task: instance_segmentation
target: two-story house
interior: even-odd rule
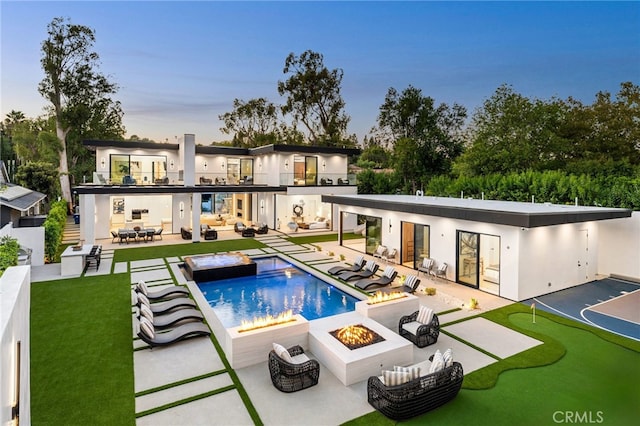
[[[271,145],[254,148],[207,146],[196,145],[195,136],[188,134],[178,143],[158,143],[135,141],[85,141],[84,146],[95,151],[96,167],[92,183],[74,187],[81,216],[81,238],[88,242],[111,237],[110,231],[137,226],[148,227],[162,227],[165,233],[180,233],[181,228],[199,229],[201,224],[232,228],[238,220],[247,225],[262,223],[273,229],[292,230],[300,228],[321,229],[337,229],[331,204],[322,202],[322,194],[348,195],[357,193],[354,176],[348,176],[348,157],[359,153],[359,149],[285,145]],[[193,232],[192,239],[199,242],[199,232]]]

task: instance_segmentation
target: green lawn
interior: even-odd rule
[[[640,343],[556,316],[539,311],[534,325],[527,307],[518,303],[481,315],[544,341],[544,344],[467,375],[462,388],[456,399],[436,410],[402,423],[410,425],[434,424],[443,425],[536,425],[555,424],[554,419],[568,423],[565,416],[590,416],[594,424],[601,417],[606,425],[633,425],[640,416],[640,395],[638,383],[640,379]],[[375,412],[347,423],[351,425],[391,425],[396,423]]]
[[[554,412],[590,413],[595,421],[601,416],[604,424],[627,425],[640,417],[640,343],[540,311],[533,325],[528,307],[520,304],[512,305],[482,314],[482,316],[541,340],[544,344],[467,375],[457,398],[443,407],[407,422],[411,424],[471,425],[554,424]],[[129,274],[115,274],[62,280],[32,284],[31,307],[31,392],[32,425],[134,425],[135,420]],[[263,245],[252,239],[117,250],[113,260],[123,261],[259,247]],[[347,423],[354,425],[390,425],[395,423],[374,412]]]

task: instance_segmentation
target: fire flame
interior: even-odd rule
[[[258,318],[254,317],[252,321],[243,320],[239,328],[238,327],[238,332],[243,332],[285,323],[297,320],[293,316],[292,310],[288,310],[283,312],[282,312],[275,316],[271,315],[267,315],[263,317]]]
[[[342,342],[348,345],[368,344],[372,341],[374,337],[371,331],[365,327],[361,325],[352,325],[344,327],[337,332],[337,338]]]
[[[389,293],[385,293],[378,290],[374,295],[368,297],[368,304],[371,305],[402,298],[407,297],[404,292],[397,291],[393,291]]]

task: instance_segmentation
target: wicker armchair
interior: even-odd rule
[[[419,311],[415,311],[414,313],[400,318],[398,331],[401,336],[411,341],[420,348],[436,343],[440,332],[440,327],[437,314],[434,313],[430,323],[426,324],[421,324],[416,321]],[[415,328],[415,332],[413,332],[412,328]]]
[[[268,363],[271,379],[274,386],[282,392],[293,392],[313,386],[318,383],[320,368],[318,361],[311,359],[298,364],[291,363],[284,360],[276,354],[274,350],[270,350],[268,358]],[[305,353],[301,346],[297,345],[287,349],[292,358]]]
[[[368,380],[367,391],[369,404],[389,418],[395,420],[406,420],[434,409],[448,402],[456,397],[462,385],[464,374],[461,364],[454,361],[452,365],[440,371],[423,376],[397,386],[385,386],[379,377],[372,376]]]

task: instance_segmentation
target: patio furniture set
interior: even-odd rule
[[[136,226],[132,229],[121,228],[117,231],[111,231],[112,238],[112,242],[119,241],[119,244],[133,242],[138,242],[142,241],[144,242],[153,241],[157,238],[162,239],[163,228],[144,228]]]
[[[268,226],[265,224],[261,224],[256,227],[251,226],[251,227],[247,226],[242,222],[236,222],[234,225],[234,231],[240,234],[244,237],[253,237],[257,234],[268,234]]]
[[[421,264],[418,268],[418,273],[421,272],[425,273],[427,275],[431,275],[437,278],[446,278],[447,263],[443,262],[436,267],[436,261],[430,258],[424,258]]]
[[[462,364],[454,361],[452,352],[450,348],[442,354],[438,349],[429,359],[430,363],[424,362],[407,367],[396,364],[393,369],[383,370],[381,375],[369,376],[367,383],[367,392],[368,402],[381,413],[393,420],[406,420],[434,409],[455,398],[461,387],[464,376]],[[273,348],[268,355],[268,369],[274,387],[283,392],[294,392],[314,386],[318,383],[320,374],[320,363],[316,360],[308,357],[301,346],[296,345],[287,349],[277,343],[273,343]],[[439,333],[439,324],[437,315],[429,308],[421,306],[418,311],[401,318],[398,327],[399,334],[420,348],[436,343]],[[323,361],[335,375],[333,362],[340,356],[336,353],[328,356],[323,353],[324,349],[315,340],[311,340],[312,349]],[[348,353],[349,362],[343,367],[356,369],[355,355]],[[311,332],[311,337],[327,340],[326,333]],[[378,351],[370,346],[356,349],[372,352]],[[389,355],[384,355],[385,359],[389,360]],[[359,380],[349,381],[345,385]]]

